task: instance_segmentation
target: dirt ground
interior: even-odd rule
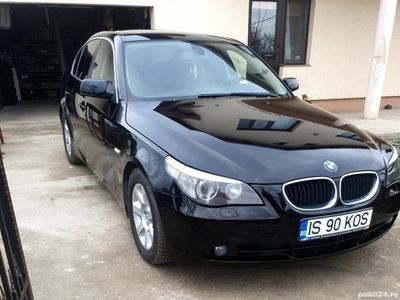
[[[400,224],[398,219],[390,232],[380,240],[364,248],[345,254],[322,259],[299,263],[273,264],[229,264],[202,262],[186,264],[175,264],[159,267],[149,266],[141,259],[134,246],[128,222],[121,207],[97,181],[94,175],[85,167],[70,166],[65,158],[60,127],[57,114],[57,104],[26,105],[8,108],[0,113],[0,121],[6,142],[1,148],[5,155],[5,165],[34,293],[36,299],[256,299],[329,299],[356,299],[385,292],[400,299]]]

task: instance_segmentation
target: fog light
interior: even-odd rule
[[[214,247],[214,251],[215,255],[219,257],[224,256],[227,252],[228,249],[227,246],[223,245],[225,246],[216,246]]]

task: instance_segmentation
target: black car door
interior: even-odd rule
[[[112,119],[116,110],[116,95],[114,92],[114,96],[110,98],[94,97],[85,96],[80,99],[80,107],[85,110],[85,117],[87,137],[85,138],[86,142],[84,146],[84,154],[87,160],[87,164],[98,177],[106,184],[112,180],[110,154],[111,145],[107,138],[114,129]],[[113,87],[115,83],[114,74],[114,56],[111,41],[101,39],[92,61],[87,79],[98,80],[105,80],[109,82],[109,85]]]
[[[73,140],[86,162],[87,143],[88,144],[87,138],[89,135],[86,119],[86,114],[85,99],[80,94],[80,87],[82,80],[87,79],[92,61],[92,60],[99,44],[99,40],[92,40],[85,44],[78,53],[75,59],[72,70],[67,83],[65,95],[67,108],[69,112],[69,120],[73,130]]]

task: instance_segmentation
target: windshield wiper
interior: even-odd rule
[[[282,97],[282,96],[276,93],[268,92],[234,92],[232,93],[215,93],[203,94],[199,94],[198,97],[199,99],[204,98],[210,98],[229,97]]]

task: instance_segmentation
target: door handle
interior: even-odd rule
[[[85,102],[83,101],[81,102],[80,102],[79,106],[82,111],[85,111],[87,108],[87,106]]]

